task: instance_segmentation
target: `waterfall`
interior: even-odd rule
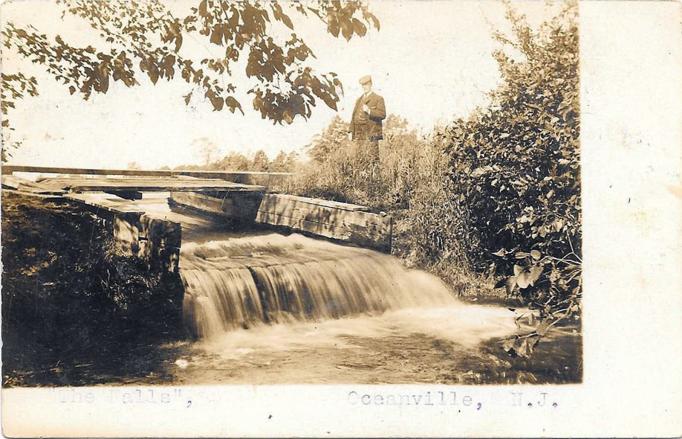
[[[296,235],[268,234],[209,241],[184,243],[181,250],[180,271],[185,284],[184,317],[187,326],[197,337],[208,338],[237,328],[248,328],[259,325],[311,320],[325,320],[360,314],[378,315],[386,311],[407,308],[448,306],[457,302],[446,286],[438,279],[424,272],[404,268],[396,258],[370,250],[340,245]]]

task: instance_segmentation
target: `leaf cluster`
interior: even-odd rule
[[[160,79],[171,80],[179,76],[191,89],[184,99],[188,105],[194,95],[201,94],[214,110],[243,111],[242,95],[250,95],[253,108],[274,123],[292,123],[297,116],[308,119],[319,100],[334,110],[343,86],[335,73],[318,73],[308,64],[314,53],[295,32],[293,14],[319,21],[331,35],[349,40],[354,36],[364,36],[371,27],[379,28],[379,22],[362,1],[345,0],[280,3],[276,1],[244,0],[201,0],[183,17],[175,17],[164,3],[158,0],[58,0],[63,12],[83,19],[101,35],[96,46],[76,47],[57,35],[53,40],[31,25],[21,27],[9,22],[2,31],[3,45],[36,64],[42,65],[56,80],[64,84],[72,94],[79,92],[86,100],[94,93],[107,93],[112,81],[118,81],[129,87],[140,85],[140,76],[145,76],[155,85]],[[182,48],[187,38],[193,38],[206,49],[207,55],[199,60]],[[237,67],[254,84],[241,92],[233,81]],[[277,29],[287,29],[288,37],[277,37]]]
[[[569,3],[559,14],[536,30],[530,27],[524,17],[509,7],[507,16],[512,25],[512,36],[495,35],[504,48],[494,53],[504,84],[491,94],[491,105],[466,119],[457,120],[439,135],[450,158],[449,176],[455,190],[451,197],[467,207],[468,213],[462,225],[472,238],[468,253],[477,269],[493,271],[505,277],[498,285],[506,288],[507,294],[519,296],[533,309],[539,310],[541,319],[562,320],[568,311],[576,311],[581,294],[581,222],[579,124],[578,39],[575,4]],[[517,341],[518,354],[532,352],[532,341]]]
[[[15,129],[10,126],[9,117],[9,110],[15,108],[16,99],[21,99],[24,95],[34,96],[38,95],[37,83],[36,78],[27,76],[21,73],[9,74],[3,72],[1,75],[0,92],[1,127],[0,131],[2,143],[1,157],[1,161],[4,162],[11,156],[11,151],[21,146],[21,142],[13,140],[11,134]]]

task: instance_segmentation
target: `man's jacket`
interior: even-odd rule
[[[350,125],[353,140],[364,140],[377,141],[383,139],[382,121],[386,116],[384,98],[371,91],[367,96],[363,95],[356,101]],[[367,105],[370,111],[369,114],[362,110],[363,105]]]

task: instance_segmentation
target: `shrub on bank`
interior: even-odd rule
[[[374,166],[365,145],[348,140],[348,125],[338,117],[316,138],[308,149],[309,162],[301,164],[285,191],[301,195],[366,205],[377,211],[391,212],[394,220],[393,233],[393,253],[403,259],[407,265],[427,269],[445,280],[458,294],[466,296],[501,295],[492,290],[490,280],[486,275],[472,272],[467,249],[468,237],[462,233],[461,220],[467,213],[466,207],[452,198],[454,183],[448,178],[449,160],[442,145],[430,136],[422,136],[409,126],[406,119],[390,114],[384,125],[384,140],[379,143],[380,154],[378,166]]]
[[[380,170],[374,173],[362,148],[347,139],[347,126],[338,118],[313,143],[309,152],[312,160],[302,168],[292,190],[301,194],[369,205],[377,209],[390,210],[398,220],[394,230],[399,254],[412,263],[431,270],[450,282],[460,293],[493,292],[489,280],[498,279],[497,287],[539,312],[541,322],[536,331],[510,341],[506,349],[526,356],[548,328],[569,316],[578,317],[582,291],[581,268],[581,223],[577,4],[567,2],[556,16],[535,30],[509,6],[507,15],[512,31],[512,36],[496,35],[503,48],[494,54],[502,77],[502,85],[491,93],[491,104],[422,138],[408,129],[405,120],[391,116],[386,122],[386,140],[380,144]]]
[[[413,129],[409,127],[406,120],[396,115],[389,115],[385,122],[384,131],[384,140],[379,142],[380,160],[379,165],[373,164],[370,152],[364,144],[351,141],[348,137],[348,124],[337,116],[325,131],[316,137],[307,150],[310,161],[300,164],[295,176],[289,183],[288,190],[309,196],[318,196],[344,202],[349,202],[367,205],[377,210],[395,210],[408,208],[416,191],[422,182],[433,180],[436,175],[442,175],[447,163],[444,156],[433,148],[428,142]]]
[[[535,334],[515,340],[507,349],[528,353],[550,326],[571,315],[577,318],[581,294],[581,201],[580,187],[578,34],[576,17],[577,5],[569,3],[552,19],[535,31],[510,7],[507,15],[512,27],[512,37],[496,35],[504,49],[495,53],[504,84],[492,93],[492,105],[463,120],[456,121],[438,135],[450,160],[449,178],[455,184],[452,196],[468,206],[468,216],[462,224],[471,238],[470,259],[477,271],[491,267],[505,278],[497,285],[505,287],[509,295],[519,295],[531,307],[540,313],[541,323]]]

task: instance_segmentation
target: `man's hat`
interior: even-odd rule
[[[372,80],[370,75],[364,75],[366,76],[362,76],[359,80],[359,83],[362,85],[369,83],[372,83]]]

